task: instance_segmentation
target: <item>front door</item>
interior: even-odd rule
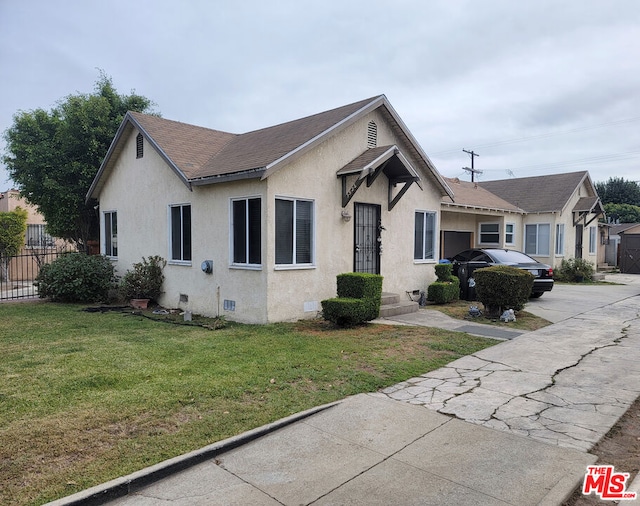
[[[354,224],[355,228],[354,263],[354,271],[375,274],[380,274],[380,245],[381,241],[380,232],[381,228],[380,217],[380,206],[376,205],[356,203]]]
[[[576,225],[576,232],[575,255],[575,259],[582,259],[583,241],[583,225]]]

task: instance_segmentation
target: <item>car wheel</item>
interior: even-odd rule
[[[533,298],[538,298],[542,296],[544,292],[533,292],[530,297]]]

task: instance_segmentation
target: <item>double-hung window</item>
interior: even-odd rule
[[[104,212],[104,230],[105,256],[114,258],[118,256],[117,239],[117,212],[115,211]]]
[[[253,198],[233,199],[231,202],[231,212],[232,220],[231,224],[232,232],[232,264],[242,266],[257,266],[261,264],[261,197],[255,197]]]
[[[170,257],[172,262],[191,262],[192,258],[191,212],[191,206],[188,204],[170,206]]]
[[[556,224],[555,250],[555,255],[562,256],[564,253],[564,224]]]
[[[513,223],[506,223],[505,226],[505,244],[510,245],[514,245],[515,243],[515,224]]]
[[[529,255],[549,256],[550,252],[550,224],[527,224],[525,227],[525,253]]]
[[[500,227],[499,223],[481,223],[480,226],[480,244],[499,244],[500,240]]]
[[[310,200],[282,198],[275,198],[275,231],[276,235],[275,246],[275,264],[282,266],[308,266],[314,264],[314,202]]]
[[[427,211],[415,211],[415,218],[414,241],[414,260],[424,261],[434,259],[435,243],[435,233],[436,213]]]

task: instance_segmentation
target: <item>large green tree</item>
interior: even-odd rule
[[[97,171],[127,110],[149,113],[154,104],[148,99],[137,94],[121,95],[115,90],[111,79],[102,72],[92,94],[69,95],[48,112],[42,109],[17,113],[13,119],[13,125],[5,132],[6,152],[2,158],[12,179],[28,202],[35,205],[46,220],[48,233],[74,242],[81,251],[86,249],[87,241],[99,237],[98,217],[94,208],[95,202],[85,202],[86,194]]]
[[[627,204],[618,204],[610,203],[604,205],[605,212],[607,217],[614,222],[623,223],[640,223],[640,206],[638,206]]]
[[[606,183],[602,182],[595,183],[596,190],[603,204],[626,204],[636,206],[640,206],[640,186],[637,182],[618,177],[610,177]]]

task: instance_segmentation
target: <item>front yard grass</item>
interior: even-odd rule
[[[86,313],[82,306],[41,303],[5,303],[0,306],[0,464],[0,504],[37,504],[70,494],[292,414],[357,393],[374,391],[443,366],[451,361],[497,343],[495,341],[432,328],[372,324],[352,329],[339,329],[319,320],[257,326],[232,324],[218,330],[166,324],[126,313]]]

